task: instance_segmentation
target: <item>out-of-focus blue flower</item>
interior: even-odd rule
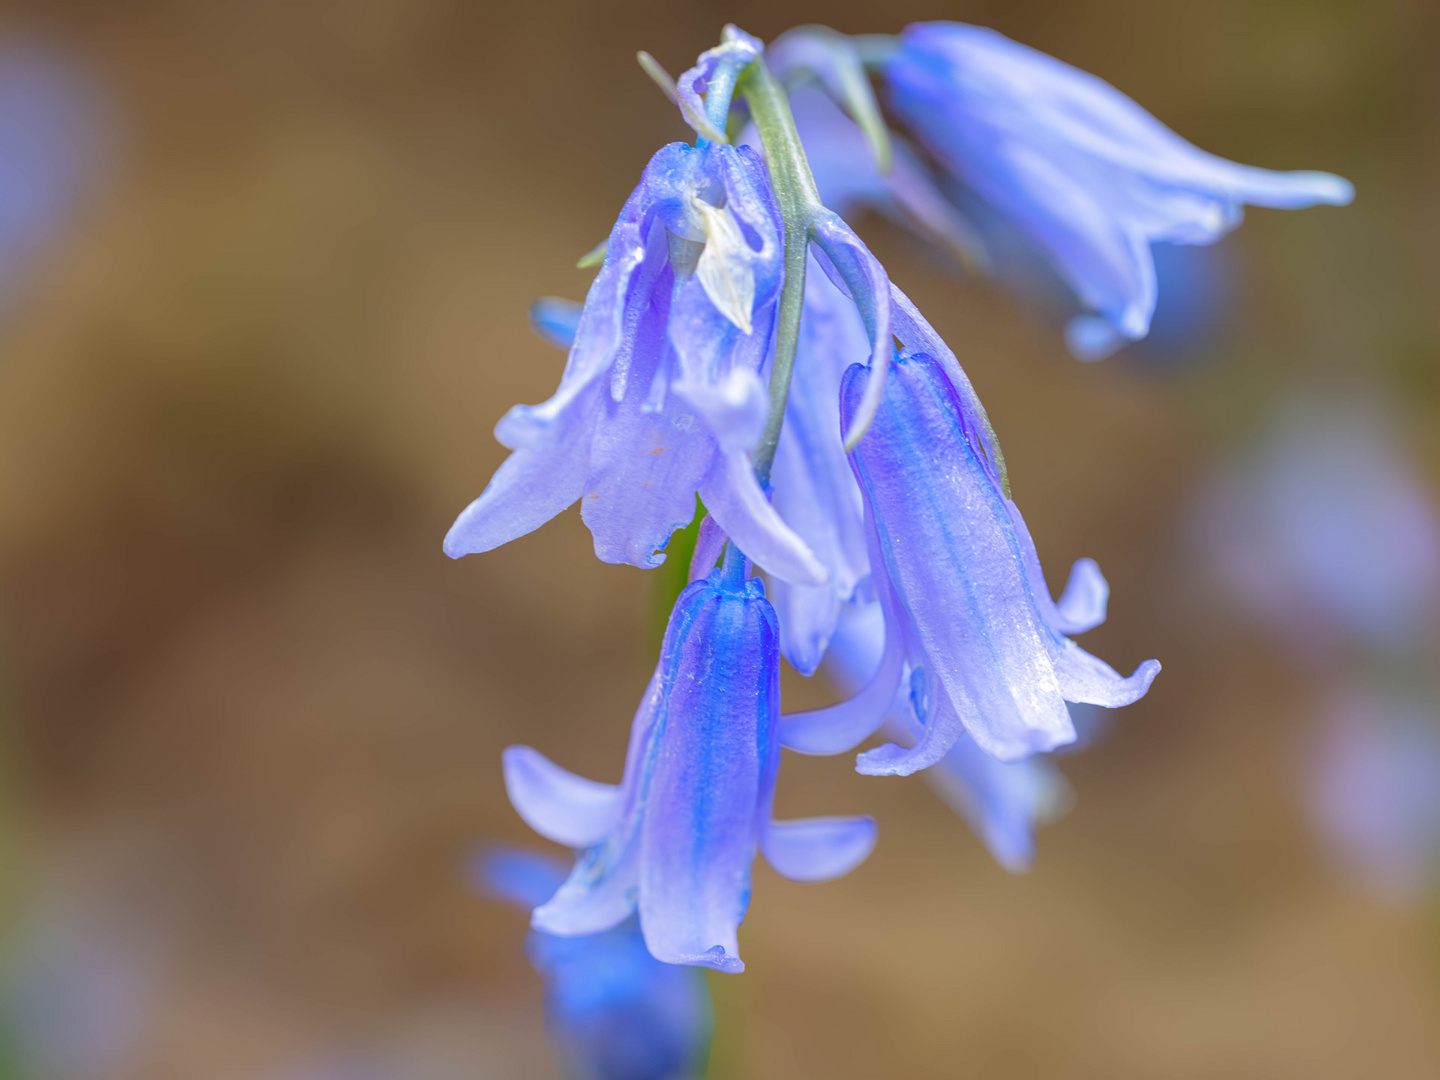
[[[1330,702],[1308,779],[1309,805],[1339,864],[1375,893],[1392,901],[1414,900],[1435,884],[1440,874],[1440,711],[1435,702],[1407,694],[1371,691],[1354,687],[1343,690]]]
[[[584,305],[569,300],[555,297],[543,297],[532,302],[529,312],[530,325],[537,335],[551,344],[563,349],[568,353],[574,342]]]
[[[98,162],[101,125],[97,96],[83,77],[60,55],[17,38],[0,42],[0,307],[9,301],[34,256],[44,247],[73,205],[89,173]]]
[[[1220,243],[1205,246],[1158,243],[1151,245],[1157,280],[1157,303],[1148,335],[1133,348],[1138,358],[1152,368],[1183,368],[1216,348],[1224,336],[1234,304],[1237,268],[1228,244]]]
[[[1396,442],[1394,421],[1377,402],[1351,394],[1297,398],[1284,405],[1255,455],[1218,475],[1200,504],[1208,550],[1238,599],[1305,653],[1324,660],[1346,641],[1374,651],[1407,652],[1424,646],[1435,631],[1440,599],[1440,511]]]
[[[1143,697],[1160,664],[1146,660],[1128,680],[1063,636],[1082,632],[1102,622],[1108,587],[1092,560],[1078,561],[1059,604],[1051,599],[1033,544],[1018,509],[1005,494],[983,441],[983,421],[962,370],[937,336],[930,343],[944,364],[923,353],[901,352],[895,359],[875,423],[851,456],[871,525],[872,587],[885,612],[886,648],[875,680],[847,704],[786,720],[784,742],[800,750],[832,752],[863,739],[889,708],[906,663],[911,669],[911,698],[922,731],[910,749],[891,744],[861,754],[857,767],[868,775],[908,774],[939,762],[965,732],[996,758],[1009,762],[1074,740],[1066,700],[1118,707]],[[864,392],[869,371],[856,365],[847,371],[841,390],[841,415],[846,418]]]
[[[719,569],[685,589],[672,612],[657,667],[633,724],[623,777],[619,786],[593,782],[562,770],[530,747],[512,746],[504,754],[506,788],[519,815],[541,835],[581,851],[565,885],[532,916],[535,929],[566,936],[592,934],[614,927],[636,911],[650,954],[663,961],[741,971],[736,932],[748,906],[751,868],[757,843],[777,872],[797,880],[823,880],[846,873],[864,859],[875,844],[875,822],[867,817],[772,822],[770,815],[779,756],[778,627],[761,582]]]
[[[703,1074],[713,1028],[713,1012],[703,971],[657,960],[649,952],[634,916],[610,930],[585,936],[561,937],[532,930],[524,943],[527,956],[544,981],[547,1031],[568,1075],[578,1080],[686,1080]],[[562,866],[548,858],[524,851],[494,850],[484,855],[478,867],[481,884],[492,894],[528,909],[545,903],[567,876]]]
[[[1072,795],[1067,781],[1047,755],[1036,755],[1013,762],[1002,762],[984,751],[964,733],[938,762],[921,773],[935,792],[966,822],[1000,865],[1014,874],[1027,870],[1034,861],[1034,829],[1058,819],[1068,809]],[[878,669],[884,649],[885,626],[879,602],[850,603],[842,612],[826,658],[826,670],[842,690],[853,692],[866,684]],[[911,703],[908,671],[887,719],[886,731],[913,743],[921,734]]]
[[[1150,244],[1156,242],[1210,244],[1241,222],[1244,204],[1283,208],[1349,203],[1354,189],[1340,177],[1314,172],[1278,173],[1233,163],[1197,149],[1106,82],[988,29],[949,22],[911,24],[883,67],[891,110],[936,160],[1037,241],[1092,315],[1076,316],[1066,337],[1081,359],[1096,359],[1147,333],[1156,301],[1156,279]]]
[[[513,407],[496,427],[496,438],[514,452],[448,533],[444,550],[453,557],[492,549],[534,529],[579,499],[599,559],[645,567],[660,565],[669,535],[692,518],[697,491],[720,525],[766,570],[788,580],[821,585],[827,572],[770,505],[747,459],[763,431],[769,395],[759,373],[767,360],[782,269],[782,224],[760,158],[747,147],[673,144],[656,153],[610,234],[603,266],[589,292],[559,388],[544,405]]]

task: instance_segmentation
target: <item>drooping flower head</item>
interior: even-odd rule
[[[769,397],[760,374],[768,356],[783,262],[782,223],[761,161],[751,149],[703,142],[699,145],[671,144],[656,153],[611,231],[603,265],[585,301],[558,391],[541,406],[516,406],[497,424],[496,438],[513,451],[480,497],[461,514],[445,540],[451,557],[489,550],[534,529],[578,500],[602,561],[656,567],[671,533],[692,519],[697,491],[715,518],[760,566],[789,580],[821,584],[827,573],[768,503],[747,459],[764,426]]]
[[[966,732],[987,752],[1007,762],[1052,749],[1075,739],[1066,701],[1118,707],[1142,697],[1160,666],[1146,660],[1128,680],[1065,637],[1102,622],[1108,588],[1093,561],[1077,562],[1060,603],[1051,600],[1031,537],[999,474],[986,419],[962,370],[938,336],[897,291],[902,334],[931,351],[898,353],[872,428],[850,456],[865,499],[870,544],[871,586],[885,613],[886,649],[875,679],[848,703],[786,720],[783,741],[804,752],[832,753],[858,742],[876,728],[891,704],[907,663],[912,673],[912,698],[922,731],[909,750],[892,744],[862,754],[857,767],[864,773],[905,775],[938,762]],[[847,371],[841,390],[842,419],[865,397],[870,370],[856,366]]]
[[[587,936],[560,937],[533,930],[526,938],[525,953],[544,982],[547,1032],[569,1076],[578,1080],[686,1080],[703,1075],[713,1028],[713,1011],[702,971],[656,960],[647,949],[636,920],[632,918],[607,931]],[[478,867],[481,884],[492,894],[528,909],[544,903],[564,881],[565,869],[549,858],[519,850],[495,850],[487,853]]]
[[[1129,98],[1100,79],[985,28],[947,22],[911,24],[882,66],[888,104],[903,125],[934,158],[1047,251],[1056,269],[1094,315],[1073,320],[1068,335],[1073,350],[1083,359],[1094,359],[1146,334],[1157,296],[1150,243],[1210,244],[1240,223],[1245,204],[1289,209],[1350,202],[1354,188],[1340,177],[1318,172],[1279,173],[1237,164],[1202,151],[1182,139]]]
[[[533,927],[557,935],[593,934],[610,929],[637,911],[647,948],[659,960],[740,972],[737,932],[749,902],[751,865],[758,845],[777,872],[797,880],[822,880],[848,872],[869,854],[876,835],[872,818],[831,818],[775,823],[769,818],[779,757],[778,627],[759,579],[744,580],[735,564],[690,585],[676,602],[665,636],[660,659],[634,721],[621,784],[599,784],[566,772],[529,747],[510,747],[504,756],[506,786],[516,811],[538,833],[581,852],[568,879],[550,900],[534,911]]]

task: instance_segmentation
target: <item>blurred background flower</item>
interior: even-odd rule
[[[956,267],[880,214],[857,212],[852,224],[957,351],[1003,440],[1016,495],[1044,565],[1103,565],[1116,600],[1084,647],[1126,670],[1162,656],[1167,668],[1149,696],[1114,715],[1104,744],[1064,760],[1071,812],[1040,832],[1030,874],[1014,878],[916,781],[855,776],[834,761],[787,755],[776,817],[874,812],[884,840],[866,865],[822,889],[759,869],[744,935],[748,972],[711,978],[717,1033],[711,1080],[876,1076],[1156,1080],[1156,1077],[1305,1075],[1316,1080],[1440,1073],[1434,908],[1351,887],[1316,816],[1311,776],[1323,776],[1330,687],[1268,616],[1255,620],[1194,546],[1195,487],[1263,447],[1295,385],[1381,402],[1407,478],[1433,504],[1440,489],[1434,4],[740,2],[728,8],[559,1],[458,6],[438,0],[177,5],[17,2],[0,15],[0,39],[38,51],[88,91],[99,164],[83,171],[12,291],[0,364],[0,685],[6,726],[7,997],[39,1043],[89,1004],[106,1078],[403,1075],[407,1080],[557,1076],[542,1027],[543,989],[519,947],[520,919],[475,898],[461,867],[478,837],[529,842],[500,784],[499,750],[531,740],[567,746],[566,766],[616,781],[622,741],[658,645],[646,639],[652,579],[629,567],[600,566],[578,515],[564,514],[520,544],[453,563],[439,540],[500,460],[488,428],[515,401],[540,401],[555,388],[564,358],[527,328],[536,296],[583,297],[594,273],[575,270],[664,142],[691,134],[633,61],[645,47],[676,72],[715,41],[727,19],[769,40],[788,26],[894,33],[910,19],[962,18],[1109,80],[1196,146],[1279,169],[1320,167],[1352,179],[1362,196],[1343,212],[1252,212],[1223,252],[1215,336],[1185,363],[1163,366],[1131,347],[1103,365],[1076,365],[1045,310]],[[1339,691],[1416,716],[1430,692],[1419,672],[1433,651],[1406,657],[1349,643]],[[1360,797],[1392,850],[1425,851],[1424,818]],[[783,675],[787,708],[819,707],[835,699],[822,680]],[[7,1033],[12,1055],[43,1077],[42,1052]],[[1365,791],[1368,781],[1317,782],[1325,792]]]

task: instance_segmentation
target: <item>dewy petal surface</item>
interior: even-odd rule
[[[1019,537],[990,465],[977,450],[973,424],[941,366],[924,354],[903,354],[893,363],[891,380],[871,431],[852,455],[855,471],[873,513],[881,564],[911,644],[911,665],[926,670],[931,701],[923,734],[908,752],[888,746],[862,755],[861,771],[904,774],[934,763],[951,747],[957,718],[980,746],[1002,760],[1013,760],[1072,741],[1076,736],[1064,703],[1067,693],[1102,704],[1141,696],[1158,667],[1150,662],[1127,681],[1054,631],[1042,618]],[[847,373],[842,392],[842,413],[858,407],[869,372],[856,366]]]
[[[1340,177],[1314,172],[1277,173],[1232,163],[1197,149],[1105,82],[985,28],[939,22],[910,25],[885,68],[890,107],[940,162],[1047,251],[1054,264],[1085,305],[1101,313],[1126,339],[1144,337],[1154,308],[1156,284],[1150,242],[1210,243],[1240,223],[1243,204],[1290,208],[1350,202],[1354,189]]]

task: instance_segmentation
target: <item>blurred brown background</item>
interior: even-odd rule
[[[781,815],[870,811],[881,819],[880,849],[849,879],[805,887],[758,868],[742,976],[713,978],[720,1027],[713,1078],[1424,1078],[1440,1075],[1440,963],[1431,911],[1381,907],[1332,874],[1297,808],[1292,764],[1313,700],[1266,638],[1217,610],[1185,544],[1182,510],[1209,454],[1242,431],[1272,386],[1308,368],[1387,380],[1405,395],[1430,479],[1440,478],[1440,384],[1436,370],[1438,9],[1422,0],[1182,4],[1135,0],[987,2],[464,3],[441,0],[8,4],[0,32],[42,42],[85,71],[107,106],[104,164],[0,328],[0,613],[11,953],[69,947],[113,1034],[65,1080],[191,1080],[380,1075],[419,1080],[553,1076],[539,1023],[539,984],[519,951],[524,918],[472,893],[465,860],[485,839],[532,840],[503,797],[498,751],[523,740],[587,776],[618,777],[629,720],[648,673],[648,581],[641,571],[598,564],[576,514],[488,556],[445,560],[440,537],[504,455],[489,431],[508,404],[547,397],[563,358],[528,332],[525,306],[542,293],[581,298],[590,278],[573,261],[603,236],[651,152],[688,131],[633,62],[642,47],[678,73],[732,21],[767,39],[803,21],[873,33],[940,16],[986,24],[1107,78],[1205,149],[1260,166],[1335,170],[1357,182],[1353,208],[1283,215],[1258,210],[1227,244],[1244,276],[1233,346],[1183,374],[1157,373],[1125,358],[1086,367],[992,287],[951,277],[909,238],[873,219],[860,230],[960,354],[1004,439],[1016,490],[1053,579],[1078,555],[1096,556],[1115,587],[1110,622],[1085,642],[1120,669],[1159,655],[1166,671],[1101,746],[1064,762],[1079,799],[1067,819],[1042,833],[1036,870],[1009,877],[920,781],[861,778],[842,760],[786,759]],[[792,700],[827,693],[794,679]]]

